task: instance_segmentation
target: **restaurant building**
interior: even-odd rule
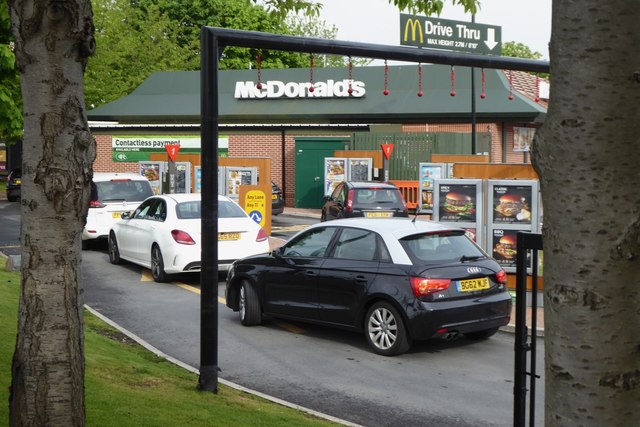
[[[323,159],[345,151],[380,151],[381,144],[393,144],[394,152],[384,170],[390,179],[417,180],[418,162],[429,162],[434,154],[482,155],[492,163],[529,163],[528,146],[535,130],[545,119],[548,94],[546,82],[529,73],[438,65],[398,65],[342,68],[255,70],[219,70],[219,129],[218,152],[221,158],[270,158],[271,179],[283,189],[287,206],[317,209],[322,203],[322,175]],[[200,72],[179,71],[154,73],[129,95],[88,112],[91,129],[97,143],[96,172],[140,172],[140,161],[167,160],[166,144],[179,144],[178,160],[189,161],[194,168],[200,165]],[[373,178],[382,179],[384,171],[376,170]],[[191,183],[198,182],[193,168]]]

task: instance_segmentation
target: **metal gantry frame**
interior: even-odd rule
[[[303,37],[212,27],[201,27],[201,146],[202,168],[202,246],[200,283],[201,287],[200,354],[200,364],[199,389],[216,393],[218,388],[218,305],[217,282],[218,275],[217,222],[218,210],[217,191],[219,105],[218,100],[218,64],[225,47],[239,47],[319,54],[327,54],[385,60],[452,65],[544,73],[548,73],[550,69],[549,62],[529,59],[461,53],[412,47],[394,46]]]

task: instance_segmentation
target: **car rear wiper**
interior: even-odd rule
[[[485,257],[482,255],[470,256],[464,255],[460,258],[460,262],[464,262],[468,261],[477,260]]]

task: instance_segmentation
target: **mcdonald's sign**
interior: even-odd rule
[[[414,45],[414,43],[418,43],[416,45],[420,46],[424,45],[424,37],[423,28],[421,22],[417,17],[415,18],[408,16],[404,24],[404,33],[401,40],[403,44]],[[409,42],[409,35],[412,38]],[[419,42],[417,40],[419,37]],[[401,27],[402,29],[402,22]]]
[[[501,55],[501,27],[470,22],[457,21],[404,14],[400,14],[400,44],[404,45],[467,52],[480,54]]]

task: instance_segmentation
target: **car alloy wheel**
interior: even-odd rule
[[[249,326],[261,324],[261,313],[260,304],[258,300],[258,297],[254,289],[248,281],[244,280],[240,286],[239,295],[239,312],[242,325]]]
[[[110,232],[108,240],[108,247],[109,259],[111,264],[120,264],[121,262],[117,240],[114,233]]]
[[[155,281],[160,283],[168,281],[168,275],[165,273],[161,250],[157,245],[153,245],[151,253],[151,270],[152,276]]]
[[[408,336],[402,319],[396,309],[387,302],[378,302],[371,307],[367,315],[365,335],[369,344],[376,353],[387,356],[392,356],[406,352],[410,346],[410,341]]]

